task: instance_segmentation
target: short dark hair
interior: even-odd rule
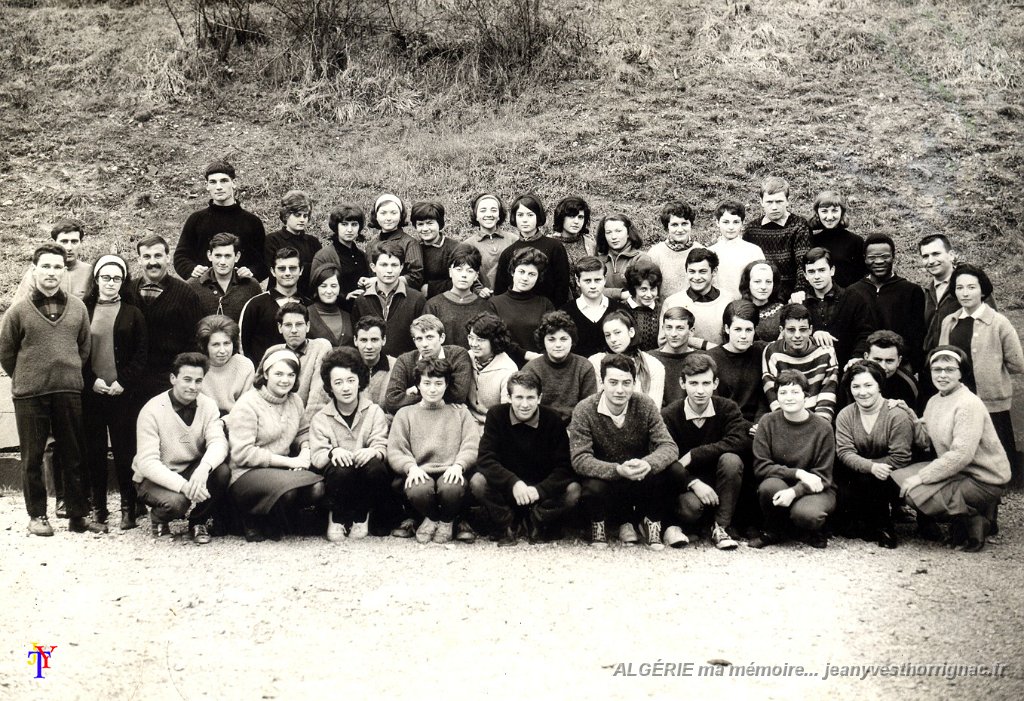
[[[406,260],[405,248],[397,240],[388,240],[386,241],[377,239],[370,244],[370,255],[369,262],[374,265],[378,262],[381,255],[397,258],[404,268]]]
[[[779,322],[781,326],[785,326],[786,322],[789,320],[799,321],[806,320],[813,326],[809,310],[804,305],[797,303],[790,303],[783,306],[779,313]]]
[[[540,228],[546,224],[546,213],[539,196],[531,193],[521,195],[514,200],[509,210],[510,220],[514,225],[514,219],[517,209],[521,206],[525,207],[536,215],[537,219],[537,227]]]
[[[663,317],[663,322],[668,320],[681,321],[686,321],[688,324],[690,329],[692,329],[695,323],[695,315],[687,308],[680,306],[675,306],[665,310]]]
[[[954,268],[948,284],[948,289],[955,290],[957,279],[962,276],[966,275],[975,276],[978,280],[983,299],[990,297],[995,289],[988,275],[980,268],[972,264],[960,264]]]
[[[558,331],[565,331],[570,337],[573,347],[578,341],[578,330],[577,326],[569,314],[563,311],[553,311],[544,314],[541,318],[539,324],[535,330],[533,336],[538,347],[544,348],[544,338]]]
[[[316,301],[323,302],[320,298],[318,289],[320,285],[332,277],[336,277],[340,285],[341,279],[340,269],[331,263],[320,267],[316,268],[310,280],[309,288],[312,296]],[[339,300],[334,303],[340,306],[339,303],[344,296],[344,292],[339,289]]]
[[[62,261],[66,259],[67,255],[67,252],[65,248],[59,244],[55,243],[44,243],[37,247],[33,253],[32,260],[34,265],[39,263],[41,256],[46,254],[57,255],[61,257]]]
[[[970,356],[962,349],[957,346],[949,345],[940,345],[930,351],[926,357],[925,366],[930,373],[932,363],[937,355],[941,353],[951,353],[959,358],[959,366],[961,374],[961,383],[965,385],[974,392],[975,380],[973,371],[973,367]]]
[[[71,218],[62,218],[55,223],[50,232],[51,239],[55,241],[59,234],[66,233],[78,232],[81,240],[85,238],[85,226],[83,222],[77,219]]]
[[[603,382],[606,378],[608,369],[615,369],[629,373],[632,378],[636,380],[637,368],[633,361],[628,357],[622,354],[612,353],[606,353],[601,360],[600,367],[600,377]]]
[[[698,246],[691,249],[688,253],[686,259],[686,268],[695,263],[707,261],[712,271],[718,269],[719,265],[719,258],[716,252],[708,248],[702,246]]]
[[[328,224],[332,234],[336,235],[338,223],[355,221],[358,225],[359,232],[357,236],[357,241],[364,241],[365,237],[362,232],[365,226],[365,215],[362,209],[354,205],[345,204],[337,207],[332,210],[329,215]]]
[[[353,338],[357,335],[359,331],[363,330],[367,331],[373,328],[379,328],[381,331],[382,338],[386,338],[387,332],[387,326],[384,319],[375,315],[362,316],[355,322],[353,330]]]
[[[848,391],[853,380],[856,376],[865,372],[869,373],[875,380],[878,384],[880,388],[884,388],[886,377],[884,370],[876,362],[865,359],[857,359],[846,370],[843,374],[841,382],[841,386]]]
[[[600,259],[595,256],[584,256],[577,261],[573,267],[574,276],[578,278],[585,272],[596,272],[600,271],[605,274],[605,265]]]
[[[421,201],[413,204],[411,209],[410,222],[414,227],[418,221],[429,220],[435,220],[438,224],[439,229],[444,229],[445,225],[445,208],[441,203],[434,201]]]
[[[320,372],[321,379],[326,393],[331,396],[330,383],[330,373],[335,367],[349,370],[357,376],[359,390],[364,390],[369,384],[369,369],[363,361],[359,353],[353,346],[343,346],[332,350],[323,356]]]
[[[648,282],[652,288],[660,288],[663,281],[663,276],[660,267],[655,263],[647,259],[640,258],[633,263],[627,266],[625,273],[625,286],[629,293],[635,297],[637,288],[645,282]]]
[[[302,304],[295,302],[290,302],[280,307],[275,316],[275,320],[278,324],[283,323],[285,316],[289,314],[298,314],[302,316],[305,322],[309,323],[309,313],[307,308]]]
[[[689,204],[679,200],[666,203],[662,208],[659,215],[659,219],[663,228],[667,231],[671,217],[673,216],[678,217],[690,222],[691,224],[695,223],[696,213],[693,207]]]
[[[482,266],[482,257],[480,251],[476,247],[471,244],[465,243],[459,243],[452,253],[449,264],[449,268],[467,265],[472,269],[478,273]]]
[[[845,197],[839,192],[827,190],[819,193],[814,199],[812,205],[812,216],[808,223],[810,229],[815,230],[824,228],[818,215],[819,208],[826,207],[839,207],[841,211],[841,216],[836,228],[846,228],[848,224],[847,215],[847,202]]]
[[[702,352],[692,352],[685,356],[680,363],[680,377],[690,376],[702,373],[710,370],[716,378],[718,374],[717,362],[709,355]]]
[[[596,248],[598,253],[603,254],[609,253],[610,248],[607,241],[606,228],[609,223],[614,222],[620,222],[626,227],[628,245],[632,245],[633,249],[639,251],[643,243],[641,236],[634,226],[632,220],[625,214],[619,213],[606,216],[601,219],[596,230]]]
[[[746,210],[744,205],[739,202],[730,200],[720,203],[716,209],[714,216],[716,221],[720,220],[724,213],[729,213],[740,217],[741,221],[746,219]]]
[[[901,335],[891,330],[882,329],[872,333],[867,337],[866,341],[869,351],[872,346],[878,347],[882,349],[893,348],[897,349],[898,355],[902,357],[905,353],[905,341]]]
[[[224,161],[214,161],[207,166],[204,173],[204,179],[208,178],[212,175],[220,173],[226,175],[233,180],[236,178],[236,171],[231,163]]]
[[[312,201],[308,194],[300,190],[290,190],[282,197],[279,212],[279,217],[283,224],[286,222],[288,217],[292,215],[304,212],[312,214]]]
[[[769,304],[781,301],[781,274],[779,268],[774,262],[763,259],[755,261],[752,261],[745,266],[740,277],[739,288],[742,298],[746,300],[751,300],[750,289],[750,281],[753,268],[762,265],[767,266],[772,271],[773,281],[773,290],[767,302]]]
[[[776,388],[794,384],[800,386],[805,395],[809,390],[810,386],[803,372],[792,368],[788,368],[781,371],[776,378]]]
[[[742,299],[731,301],[726,307],[723,313],[723,326],[726,328],[730,327],[735,319],[740,319],[751,322],[756,328],[759,318],[757,309],[753,303],[748,300]]]
[[[804,269],[808,265],[815,263],[824,258],[830,267],[833,265],[831,253],[824,247],[814,247],[810,249],[803,255],[801,264]]]
[[[294,258],[299,259],[301,266],[301,257],[297,249],[288,246],[284,246],[277,249],[274,254],[273,261],[275,265],[277,261]]]
[[[615,309],[608,313],[600,320],[601,329],[608,323],[612,321],[619,321],[629,328],[636,329],[636,321],[632,314],[625,309],[619,308],[620,309]]]
[[[214,314],[203,317],[197,324],[196,331],[196,340],[197,350],[205,355],[208,351],[209,342],[213,335],[218,332],[226,334],[230,339],[233,345],[233,353],[238,355],[241,351],[240,344],[240,331],[239,326],[234,320],[227,316]]]
[[[476,211],[480,201],[486,198],[490,198],[497,201],[499,210],[496,225],[499,226],[505,222],[507,217],[507,212],[503,200],[496,194],[484,192],[476,195],[470,201],[470,225],[479,227],[480,223],[477,218]]]
[[[511,339],[508,327],[500,317],[491,312],[481,312],[467,322],[465,328],[467,333],[473,333],[477,336],[490,342],[493,354],[497,355],[506,351],[511,346]]]
[[[555,208],[553,216],[554,218],[553,231],[561,233],[564,231],[563,223],[566,217],[578,215],[581,211],[584,215],[584,222],[580,233],[581,235],[589,233],[589,226],[591,222],[591,209],[588,203],[580,197],[571,196],[563,199],[558,202]]]
[[[452,385],[453,371],[451,365],[447,359],[435,357],[418,360],[414,369],[414,381],[417,385],[423,377],[436,377],[445,379],[448,386]]]
[[[236,253],[239,251],[240,241],[239,237],[234,234],[226,232],[222,232],[214,235],[207,244],[207,252],[212,252],[215,248],[227,246],[232,246]]]
[[[945,234],[939,233],[932,233],[921,238],[918,244],[919,252],[925,246],[934,242],[938,241],[942,243],[945,250],[950,252],[952,249],[952,245],[949,239]]]
[[[549,262],[548,256],[543,252],[531,246],[527,246],[517,250],[511,257],[509,263],[508,271],[510,275],[514,273],[515,269],[520,266],[531,265],[537,268],[538,272],[538,281],[542,278]]]
[[[150,234],[137,242],[136,247],[137,254],[140,254],[143,247],[150,247],[158,245],[162,245],[166,253],[170,253],[169,245],[165,238],[157,234]]]
[[[542,394],[542,385],[540,377],[531,372],[517,371],[509,376],[506,382],[506,390],[508,395],[511,396],[513,389],[513,385],[518,386],[526,390],[535,390],[539,395]]]
[[[170,372],[177,377],[182,367],[198,367],[202,369],[205,375],[209,368],[209,361],[206,355],[198,352],[184,352],[176,355],[172,362]]]
[[[884,244],[888,246],[895,257],[896,248],[895,243],[892,237],[886,234],[880,233],[872,233],[865,239],[865,254],[868,246],[876,244]]]

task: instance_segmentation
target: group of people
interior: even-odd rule
[[[314,206],[306,192],[290,191],[281,199],[281,230],[267,235],[261,220],[236,202],[236,171],[226,162],[205,169],[209,206],[189,216],[174,249],[158,234],[137,241],[138,278],[123,257],[107,253],[91,264],[78,258],[85,227],[76,220],[61,221],[38,249],[0,326],[0,364],[12,379],[30,534],[51,536],[42,455],[52,445],[58,514],[73,532],[107,532],[107,452],[114,454],[123,530],[147,514],[153,537],[167,536],[172,520],[185,519],[196,544],[233,532],[255,542],[298,530],[303,514],[321,522],[329,541],[389,534],[425,542],[473,541],[483,532],[503,545],[556,538],[565,526],[583,525],[593,546],[606,546],[613,531],[622,544],[680,547],[702,533],[720,550],[773,545],[791,537],[824,548],[832,532],[897,547],[895,521],[913,515],[922,536],[975,552],[998,527],[997,505],[1015,469],[1010,374],[1024,372],[1018,333],[994,307],[992,283],[981,268],[957,261],[948,237],[929,233],[917,246],[931,283],[921,287],[895,273],[897,248],[891,236],[850,232],[845,198],[832,191],[816,196],[810,221],[790,212],[786,180],[770,176],[761,186],[762,216],[748,220],[744,205],[725,201],[714,212],[719,237],[705,246],[694,236],[695,209],[672,201],[659,214],[666,238],[647,250],[628,215],[609,214],[592,227],[590,206],[577,196],[560,200],[550,218],[537,195],[520,195],[508,208],[496,193],[480,194],[469,203],[472,231],[461,242],[447,236],[444,205],[381,194],[369,214],[349,204],[330,211],[327,242],[308,231]]]

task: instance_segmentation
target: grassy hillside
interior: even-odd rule
[[[246,62],[263,60],[258,48],[235,56],[237,71],[195,61],[162,3],[92,4],[69,8],[30,0],[4,10],[0,23],[7,39],[0,48],[0,108],[6,134],[0,182],[0,223],[6,264],[0,272],[0,299],[7,300],[35,243],[58,216],[77,215],[89,224],[88,256],[113,248],[132,257],[134,240],[152,230],[174,240],[186,215],[205,202],[200,169],[213,158],[229,158],[239,168],[245,205],[276,227],[276,198],[291,187],[307,189],[318,201],[321,225],[331,205],[351,201],[366,207],[384,189],[408,199],[438,198],[450,208],[453,232],[466,229],[470,193],[489,188],[509,197],[534,189],[551,205],[567,193],[585,195],[598,214],[620,209],[635,217],[649,239],[657,236],[656,211],[667,197],[687,198],[699,208],[698,234],[713,236],[710,213],[718,201],[732,197],[754,206],[760,178],[777,173],[791,180],[794,210],[806,214],[816,191],[836,188],[849,195],[854,230],[894,234],[902,247],[900,272],[920,280],[912,244],[930,230],[952,234],[965,257],[992,267],[1000,299],[1015,308],[1022,290],[1022,126],[1024,122],[1024,8],[1011,2],[934,2],[841,0],[582,2],[552,0],[545,6],[574,9],[583,19],[589,69],[500,102],[470,100],[455,86],[425,93],[410,91],[373,109],[338,110],[344,121],[318,119],[302,106],[316,84],[260,85],[251,81]],[[202,71],[219,78],[216,91],[198,89],[193,80]]]

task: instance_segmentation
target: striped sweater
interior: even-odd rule
[[[772,411],[779,409],[776,388],[776,379],[782,370],[791,369],[802,371],[809,384],[809,389],[806,394],[806,408],[831,422],[835,416],[836,395],[838,384],[838,366],[834,351],[830,348],[815,345],[812,341],[806,351],[798,352],[788,347],[783,338],[766,345],[762,358],[762,380],[765,396]]]

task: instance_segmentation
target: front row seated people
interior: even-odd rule
[[[744,458],[749,456],[751,447],[750,424],[742,415],[739,406],[731,400],[713,394],[718,386],[717,365],[709,355],[703,352],[692,352],[681,361],[679,382],[685,397],[670,404],[661,412],[668,430],[679,449],[680,457],[668,467],[667,473],[675,503],[676,514],[683,526],[698,525],[707,514],[713,516],[710,531],[711,542],[720,550],[733,550],[739,545],[731,532],[744,472]],[[674,525],[665,529],[665,544],[680,548],[690,541],[682,528]]]
[[[488,409],[479,446],[477,471],[470,480],[471,491],[486,513],[499,546],[514,546],[517,541],[516,521],[524,526],[531,544],[546,540],[554,523],[577,505],[580,497],[580,484],[574,480],[569,453],[569,442],[563,421],[557,411],[541,405],[544,400],[541,381],[532,373],[524,371],[512,374],[507,381],[508,404],[498,404]]]
[[[636,392],[637,368],[631,358],[618,353],[608,353],[600,361],[601,392],[585,399],[574,409],[569,431],[572,466],[582,478],[582,507],[591,524],[591,546],[607,547],[606,523],[609,515],[624,512],[625,518],[619,529],[619,541],[626,545],[638,543],[639,538],[633,524],[638,520],[644,543],[653,550],[662,550],[661,533],[665,468],[678,457],[678,449],[665,426],[655,402],[645,394]]]
[[[967,388],[974,380],[970,360],[961,348],[942,344],[928,354],[926,367],[938,393],[929,399],[922,421],[915,418],[915,438],[920,445],[930,443],[938,457],[930,462],[921,462],[894,472],[891,477],[900,487],[900,495],[919,512],[919,529],[924,524],[935,525],[931,519],[952,521],[947,543],[952,547],[969,552],[981,552],[989,534],[997,505],[1011,477],[1010,464],[984,402]]]
[[[175,357],[170,372],[171,389],[149,400],[140,411],[137,428],[137,453],[132,464],[139,497],[150,507],[151,530],[154,537],[170,535],[169,521],[187,516],[192,539],[197,545],[211,542],[206,519],[216,517],[218,529],[226,528],[224,502],[227,495],[230,473],[227,462],[228,444],[217,403],[199,391],[208,368],[207,357],[197,352],[186,352]]]

